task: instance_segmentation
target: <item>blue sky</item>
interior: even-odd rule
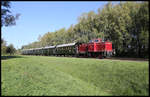
[[[99,1],[91,2],[92,1],[86,2],[62,2],[47,2],[49,1],[42,2],[38,1],[40,2],[31,1],[33,2],[14,1],[16,2],[11,2],[11,10],[13,14],[19,13],[21,14],[20,18],[16,21],[16,25],[14,26],[6,27],[2,27],[2,38],[7,41],[7,45],[8,44],[12,43],[16,49],[21,48],[22,45],[26,45],[35,41],[37,41],[39,35],[43,35],[49,31],[49,32],[53,32],[60,29],[64,27],[67,29],[69,28],[71,24],[77,24],[78,22],[77,18],[83,13],[86,12],[93,11],[97,12],[98,8],[103,8],[104,5],[108,3],[108,2],[105,1],[101,2],[103,1],[97,2]],[[117,3],[119,2],[115,2],[113,3]]]

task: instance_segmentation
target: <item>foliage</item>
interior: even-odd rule
[[[9,26],[16,25],[16,20],[19,18],[20,14],[16,14],[16,16],[13,15],[10,10],[11,6],[10,5],[10,1],[1,1],[1,5],[2,3],[1,8],[1,27],[6,26],[6,27]]]
[[[17,51],[16,50],[13,45],[14,44],[9,44],[7,47],[7,43],[2,37],[1,39],[1,51],[2,55],[13,54]]]
[[[1,40],[1,52],[2,54],[6,54],[6,50],[7,46],[6,47],[6,42],[2,37]]]
[[[16,25],[16,20],[19,18],[20,14],[16,14],[15,17],[10,10],[11,6],[11,2],[9,1],[1,1],[1,27],[6,26],[6,27]],[[2,37],[1,39],[1,45],[2,49],[1,47],[2,54],[8,54],[6,53],[13,54],[14,54],[15,50],[15,49],[11,43],[9,46],[6,46],[6,42]]]
[[[2,46],[1,47],[1,52],[2,54],[6,54],[6,49],[8,48],[4,45]]]
[[[8,45],[6,49],[6,53],[9,53],[10,55],[15,53],[16,51],[16,50],[12,44]]]

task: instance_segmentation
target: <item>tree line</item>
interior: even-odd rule
[[[1,39],[1,54],[4,55],[9,54],[10,55],[14,55],[12,54],[16,53],[16,49],[14,48],[13,44],[9,44],[8,47],[6,41],[3,39]]]
[[[118,4],[113,4],[110,2],[105,5],[103,9],[98,9],[96,14],[94,11],[87,12],[89,13],[84,13],[80,16],[78,18],[78,23],[74,25],[72,25],[67,29],[63,28],[58,30],[54,32],[48,32],[42,36],[38,36],[38,41],[36,41],[27,45],[22,46],[22,49],[26,49],[33,48],[55,45],[66,43],[77,42],[87,42],[92,39],[95,38],[102,38],[102,39],[111,41],[116,52],[116,56],[140,57],[149,57],[149,3],[145,1],[141,2],[121,2]]]

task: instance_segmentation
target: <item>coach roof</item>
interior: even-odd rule
[[[51,48],[55,48],[55,46],[48,46],[46,47],[42,48],[44,49]]]
[[[64,44],[60,45],[57,45],[57,47],[65,47],[69,46],[73,46],[77,43],[73,42],[75,43]]]

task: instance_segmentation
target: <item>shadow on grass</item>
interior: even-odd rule
[[[21,56],[9,55],[11,56],[1,56],[1,60],[5,60],[15,58],[24,58]]]

